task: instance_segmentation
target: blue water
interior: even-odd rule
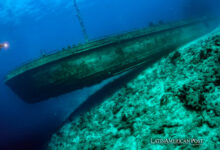
[[[58,0],[48,1],[40,0],[36,1],[32,0],[0,0],[0,42],[9,42],[9,49],[0,51],[0,149],[29,150],[40,149],[49,136],[68,116],[77,106],[88,98],[92,94],[96,91],[101,88],[102,84],[94,87],[80,90],[36,104],[26,104],[13,93],[4,83],[4,78],[7,73],[26,62],[34,59],[40,57],[42,53],[49,53],[60,50],[67,46],[84,42],[83,35],[73,7],[73,0]],[[85,26],[87,30],[90,40],[97,39],[113,34],[115,34],[147,26],[151,22],[158,23],[161,19],[165,22],[204,15],[220,15],[219,9],[220,5],[219,0],[127,0],[77,0]]]

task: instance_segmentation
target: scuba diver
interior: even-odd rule
[[[4,48],[8,48],[8,44],[6,43],[0,43],[0,51]]]

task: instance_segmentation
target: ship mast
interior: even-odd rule
[[[76,15],[81,27],[85,41],[88,42],[88,35],[83,21],[80,13],[80,10],[77,4],[76,0],[72,0],[74,1],[74,6],[76,11]]]

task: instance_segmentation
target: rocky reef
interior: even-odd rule
[[[211,33],[184,46],[173,52],[168,56],[163,58],[142,72],[134,79],[101,104],[95,107],[81,116],[72,121],[66,122],[51,138],[46,149],[51,150],[102,150],[106,149],[117,150],[132,150],[151,149],[155,150],[168,149],[197,149],[208,150],[220,148],[220,27]]]

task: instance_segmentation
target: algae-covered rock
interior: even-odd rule
[[[114,150],[124,150],[159,149],[200,149],[205,150],[218,149],[220,146],[220,80],[220,47],[219,42],[220,32],[220,28],[213,32],[183,47],[172,53],[167,57],[160,60],[151,67],[146,69],[112,96],[96,107],[95,107],[83,115],[72,121],[67,122],[52,136],[47,148],[49,150],[101,150],[107,149]]]

